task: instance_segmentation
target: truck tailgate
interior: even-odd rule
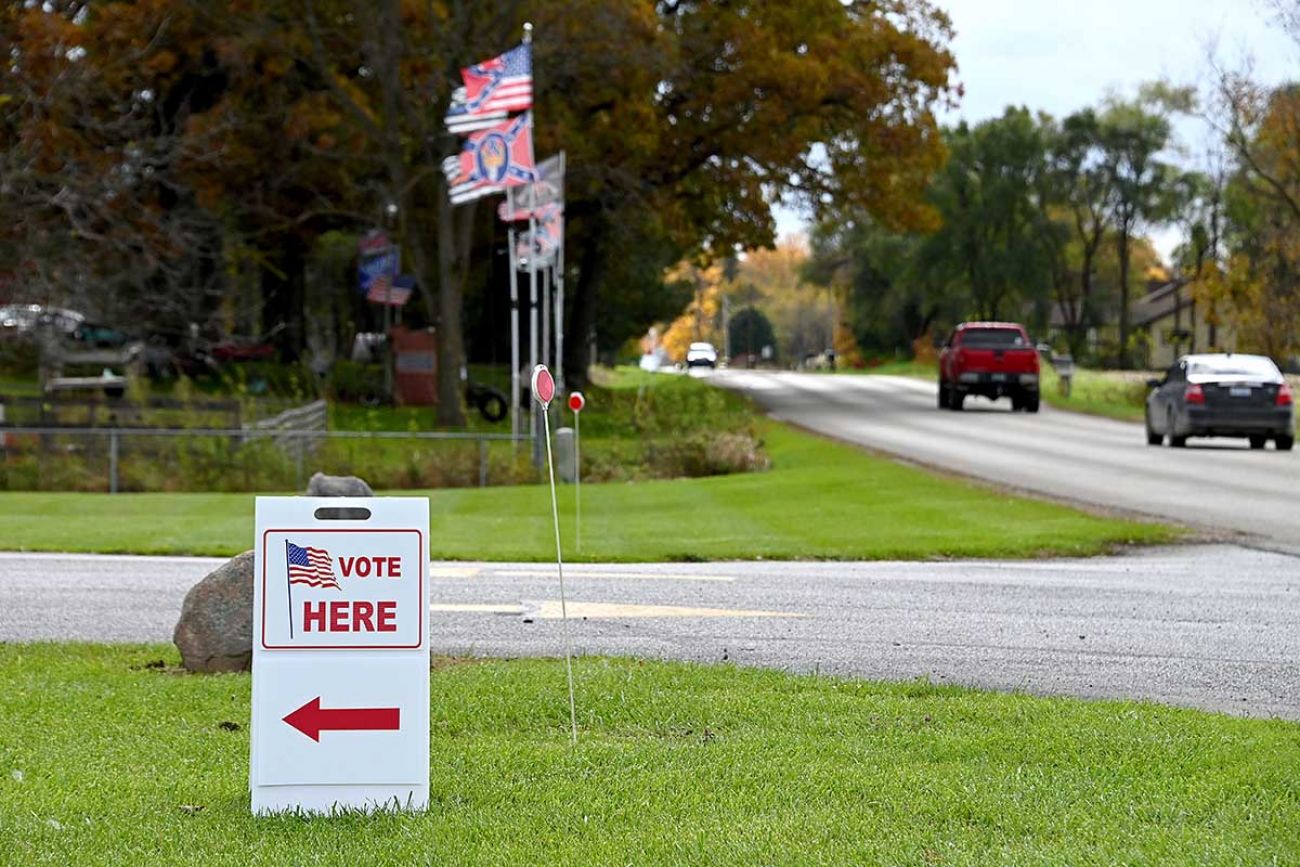
[[[1036,351],[1032,349],[996,349],[968,348],[962,347],[959,352],[957,367],[964,372],[1010,373],[1014,374],[1038,372]]]

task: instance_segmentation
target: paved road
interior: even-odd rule
[[[1136,697],[1245,715],[1300,717],[1300,561],[1290,555],[1222,545],[1144,550],[1112,558],[1022,562],[856,563],[742,563],[576,566],[566,569],[577,652],[707,661],[889,679],[928,678],[936,682],[1089,697]],[[0,641],[75,639],[112,642],[168,641],[185,591],[218,560],[39,554],[0,554]],[[563,653],[556,576],[543,564],[432,564],[431,637],[435,653],[480,655],[558,655]]]
[[[1039,414],[1010,413],[1008,400],[967,399],[967,411],[958,413],[936,409],[936,385],[906,377],[719,371],[710,377],[716,383],[748,393],[774,416],[816,431],[936,467],[1064,499],[1159,517],[1191,526],[1220,538],[1249,533],[1249,542],[1300,554],[1300,452],[1251,451],[1239,440],[1192,440],[1186,449],[1147,447],[1142,425],[1043,408]]]

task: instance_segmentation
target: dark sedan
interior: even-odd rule
[[[1230,353],[1184,356],[1171,366],[1162,380],[1150,380],[1151,391],[1146,403],[1146,429],[1148,445],[1161,445],[1167,436],[1170,446],[1183,447],[1189,437],[1231,437],[1248,438],[1251,449],[1262,449],[1271,438],[1279,451],[1292,450],[1294,443],[1293,391],[1275,364],[1268,357]]]

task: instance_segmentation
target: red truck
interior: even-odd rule
[[[938,408],[960,411],[967,395],[981,395],[992,400],[1005,396],[1010,397],[1013,411],[1038,412],[1040,400],[1039,386],[1040,372],[1039,357],[1023,325],[1003,322],[966,322],[957,326],[944,344],[939,363]]]

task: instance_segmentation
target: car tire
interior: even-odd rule
[[[1268,439],[1264,436],[1255,436],[1253,435],[1248,438],[1250,450],[1261,450],[1265,448]]]
[[[1186,446],[1187,436],[1176,436],[1175,431],[1172,409],[1166,416],[1166,431],[1168,435],[1168,442],[1170,447],[1177,448],[1182,448]]]
[[[1040,397],[1036,394],[1025,399],[1024,410],[1029,413],[1038,413],[1040,406]]]
[[[950,391],[949,397],[948,408],[953,411],[962,411],[966,395],[954,389]]]
[[[1011,397],[1011,408],[1013,412],[1019,412],[1025,410],[1025,400],[1022,396],[1013,394]]]
[[[1284,435],[1276,437],[1274,440],[1277,450],[1282,451],[1291,451],[1294,445],[1294,435]]]
[[[505,418],[508,410],[506,397],[502,394],[496,393],[489,393],[480,399],[476,407],[483,418],[490,422],[499,422]]]
[[[1149,446],[1159,446],[1163,445],[1164,435],[1153,431],[1149,416],[1148,415],[1145,426],[1146,434],[1146,441]]]
[[[938,388],[938,395],[937,404],[939,409],[947,409],[949,404],[949,395],[950,391],[947,385],[941,381]]]

